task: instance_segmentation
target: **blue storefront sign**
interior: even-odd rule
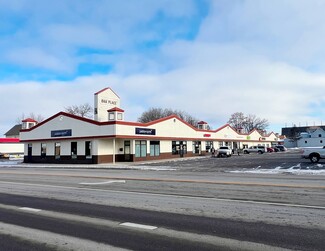
[[[156,131],[155,129],[145,128],[135,128],[135,134],[146,135],[156,135]]]
[[[72,130],[70,129],[67,129],[63,130],[55,130],[51,131],[51,137],[61,137],[72,136]]]

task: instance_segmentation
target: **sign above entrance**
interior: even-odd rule
[[[72,131],[71,129],[68,129],[64,130],[57,130],[51,131],[51,137],[59,137],[72,136]]]
[[[135,134],[148,135],[156,135],[156,129],[144,128],[135,128]]]

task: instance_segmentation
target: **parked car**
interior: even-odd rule
[[[232,149],[228,146],[222,146],[218,149],[217,153],[217,157],[221,157],[223,156],[230,157],[232,154]]]
[[[253,153],[257,153],[262,154],[266,152],[266,147],[264,146],[252,146],[248,148],[246,148],[242,151],[246,154]]]
[[[276,145],[278,146],[274,146],[274,148],[276,152],[281,151],[287,151],[287,148],[282,145]]]
[[[275,149],[271,147],[267,147],[267,152],[271,152],[270,153],[275,151]]]

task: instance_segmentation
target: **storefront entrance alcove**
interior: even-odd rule
[[[125,141],[124,142],[124,161],[132,161],[131,156],[131,145],[129,140]]]
[[[199,154],[200,156],[201,152],[201,141],[193,141],[193,153],[195,154]]]

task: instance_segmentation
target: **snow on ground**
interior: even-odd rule
[[[309,166],[302,168],[300,163],[296,165],[289,168],[285,167],[278,166],[273,169],[264,169],[260,168],[260,166],[256,168],[247,170],[242,170],[228,171],[231,173],[241,173],[262,174],[284,174],[305,175],[325,175],[325,166],[321,164],[317,164],[316,166],[310,167]]]
[[[95,169],[99,168],[130,170],[167,171],[175,171],[179,169],[172,164],[178,160],[171,160],[171,165],[160,166],[158,161],[155,166],[146,165],[146,163],[136,163],[138,164],[130,163],[102,164],[91,164],[93,165],[77,164],[72,165],[64,164],[28,164],[16,159],[17,160],[0,160],[0,167],[8,167],[31,168],[61,168],[65,169],[78,168],[82,168]],[[266,169],[259,166],[257,168],[247,169],[227,171],[231,173],[266,174],[282,174],[305,175],[325,175],[325,164],[312,164],[312,166],[306,166],[302,167],[300,162],[299,164],[289,167],[284,167],[278,166],[274,168],[270,168]]]
[[[15,161],[7,160],[5,161],[0,161],[0,166],[14,166],[18,164],[20,164],[23,162],[21,161]]]

